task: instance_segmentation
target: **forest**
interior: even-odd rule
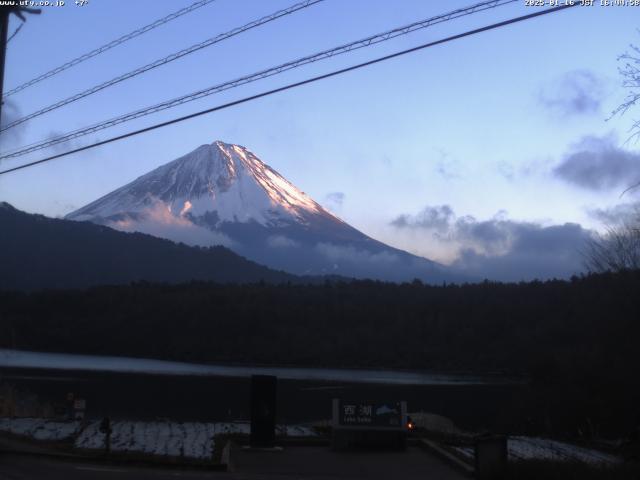
[[[640,360],[637,353],[640,334],[640,271],[625,271],[576,277],[569,280],[509,284],[486,282],[474,284],[430,286],[417,281],[401,284],[366,281],[327,281],[321,285],[277,284],[225,285],[195,282],[179,285],[136,283],[127,286],[97,287],[85,290],[55,290],[35,292],[0,292],[0,347],[42,351],[133,356],[209,363],[391,368],[443,372],[460,372],[524,377],[531,387],[526,397],[517,401],[532,403],[546,418],[573,419],[568,429],[626,435],[640,424]]]

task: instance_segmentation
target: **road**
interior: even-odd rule
[[[318,480],[377,479],[400,478],[404,480],[434,478],[441,480],[463,480],[468,478],[458,472],[431,455],[416,448],[411,448],[405,453],[366,454],[362,453],[354,454],[334,453],[328,449],[302,447],[286,449],[279,453],[245,453],[240,455],[234,472],[224,472],[186,469],[175,467],[146,467],[123,464],[113,464],[10,453],[0,453],[0,480],[89,480],[134,479],[138,480],[201,479],[258,480],[277,479]]]
[[[156,480],[181,478],[186,479],[220,478],[235,478],[228,474],[220,472],[211,472],[170,468],[164,469],[82,462],[64,459],[55,459],[30,455],[10,454],[0,454],[0,480],[34,480],[38,479],[55,480],[67,479],[71,480],[90,479],[100,480],[115,479],[137,479],[142,480],[151,479]]]

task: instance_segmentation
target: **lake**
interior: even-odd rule
[[[245,420],[249,418],[250,374],[276,375],[278,379],[278,421],[285,423],[299,423],[331,418],[331,399],[336,398],[379,400],[407,400],[409,411],[427,411],[447,416],[466,428],[497,428],[526,385],[508,378],[382,370],[326,369],[280,367],[204,365],[154,360],[0,350],[0,375],[2,381],[13,385],[20,390],[38,395],[40,399],[56,403],[63,402],[68,392],[87,400],[87,416],[98,417],[108,414],[115,419],[141,419],[168,418],[180,421],[220,421]]]

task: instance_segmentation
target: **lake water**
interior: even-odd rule
[[[0,349],[0,368],[29,368],[55,370],[65,370],[162,375],[175,375],[246,378],[252,375],[272,375],[285,380],[321,381],[393,385],[478,385],[514,383],[514,380],[500,377],[476,376],[386,370],[309,368],[291,367],[234,366],[198,364],[126,357],[82,355]]]
[[[168,418],[180,421],[222,421],[245,420],[249,418],[250,374],[266,374],[278,376],[278,421],[285,423],[298,423],[331,418],[331,399],[338,398],[377,400],[407,400],[409,411],[427,411],[447,416],[466,428],[497,428],[506,412],[513,407],[516,397],[525,386],[507,379],[397,371],[222,366],[200,365],[163,361],[0,350],[0,379],[51,403],[62,403],[69,392],[87,400],[87,416],[98,417],[108,414],[115,419],[143,419]]]

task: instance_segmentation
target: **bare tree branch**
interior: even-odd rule
[[[618,61],[624,64],[618,67],[619,74],[622,78],[622,87],[630,90],[621,104],[611,112],[611,115],[605,120],[609,120],[617,115],[623,115],[628,112],[631,107],[635,107],[640,101],[640,47],[630,43],[630,50],[619,56]],[[629,130],[630,135],[625,142],[625,144],[629,143],[634,138],[636,142],[640,137],[640,120],[634,120]],[[628,192],[640,187],[640,181],[626,188],[621,194],[620,198]]]
[[[594,238],[589,241],[583,255],[586,268],[591,272],[619,271],[640,269],[640,211],[637,211],[633,218],[626,221],[621,225],[609,227],[606,234]]]

